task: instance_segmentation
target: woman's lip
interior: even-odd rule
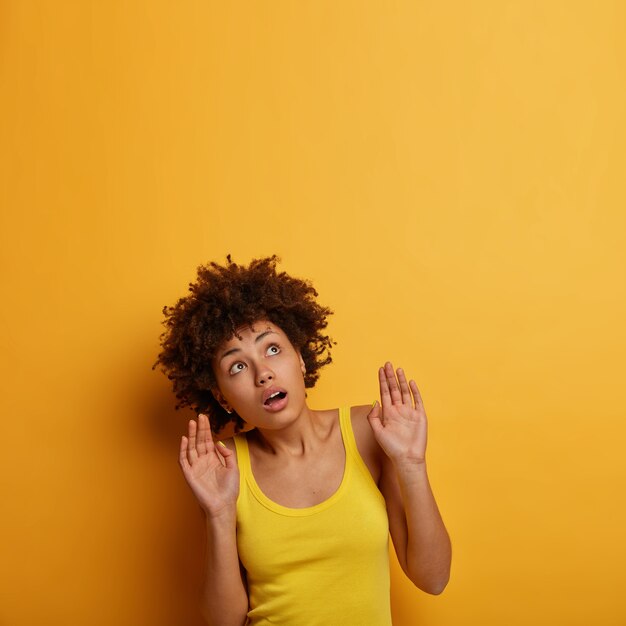
[[[276,400],[270,404],[263,404],[265,410],[271,412],[276,412],[284,409],[287,404],[288,400],[288,396],[286,394],[283,398]]]
[[[274,394],[278,392],[281,393],[287,394],[286,390],[282,388],[274,386],[271,386],[264,391],[262,398],[263,403],[264,403]]]

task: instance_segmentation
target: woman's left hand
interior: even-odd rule
[[[379,368],[379,380],[381,399],[381,405],[377,402],[368,415],[368,419],[373,430],[376,439],[388,457],[395,463],[424,463],[427,438],[427,418],[419,391],[414,380],[407,381],[403,369],[397,368],[397,378],[391,363],[387,362],[384,367]]]

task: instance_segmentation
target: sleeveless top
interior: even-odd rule
[[[252,473],[247,439],[245,433],[234,436],[240,475],[240,491],[237,502],[237,541],[239,557],[247,574],[249,602],[248,623],[252,626],[280,625],[291,626],[391,626],[389,560],[388,552],[389,532],[385,501],[358,451],[353,433],[349,406],[339,410],[341,431],[345,452],[345,465],[342,481],[336,492],[326,500],[316,505],[303,508],[288,508],[272,501],[261,491]]]

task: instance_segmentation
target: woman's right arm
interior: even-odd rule
[[[193,419],[189,423],[188,436],[181,439],[180,463],[184,476],[199,502],[206,516],[207,544],[205,574],[201,603],[203,616],[211,626],[243,626],[246,622],[248,607],[248,596],[241,572],[236,541],[236,504],[239,488],[239,475],[234,451],[213,442],[207,417],[200,414],[197,425]]]

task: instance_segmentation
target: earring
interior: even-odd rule
[[[225,407],[224,408],[225,410],[229,415],[232,414],[232,409],[230,409],[230,410]]]

